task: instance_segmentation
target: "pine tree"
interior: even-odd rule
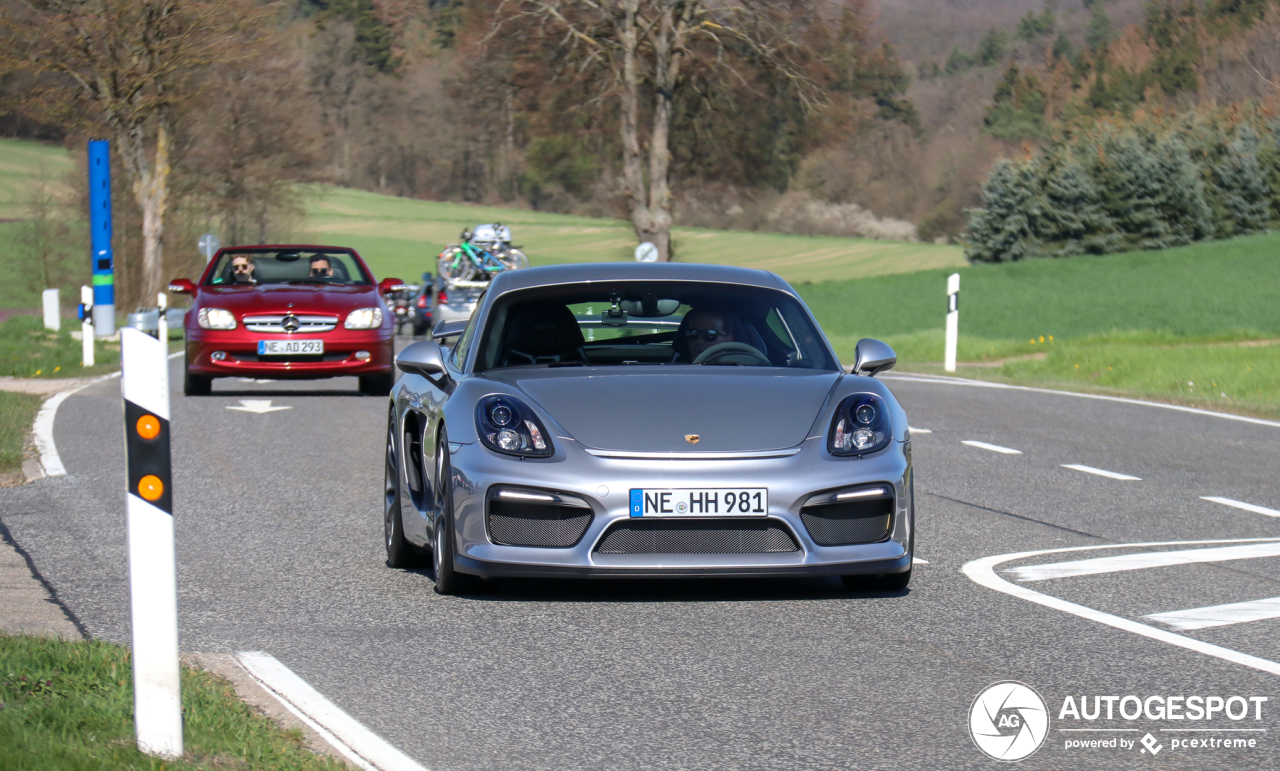
[[[1045,194],[1043,212],[1033,223],[1038,241],[1042,243],[1041,256],[1058,257],[1086,253],[1101,254],[1117,250],[1121,242],[1114,223],[1103,207],[1101,194],[1081,164],[1065,153],[1051,159],[1044,183]]]
[[[1001,159],[996,164],[984,182],[982,191],[983,207],[965,210],[970,220],[966,236],[967,245],[965,255],[971,262],[1005,262],[1019,260],[1037,252],[1038,246],[1030,222],[1043,205],[1039,200],[1038,163],[1034,160],[1020,165]]]
[[[1171,232],[1160,210],[1164,190],[1160,176],[1160,165],[1154,154],[1132,134],[1104,138],[1094,162],[1093,174],[1100,191],[1104,210],[1114,222],[1124,248],[1158,248],[1170,245]]]
[[[1247,234],[1265,229],[1270,218],[1271,189],[1258,157],[1259,140],[1257,134],[1246,125],[1237,130],[1237,136],[1227,145],[1225,156],[1215,167],[1215,177],[1227,215],[1231,221],[1234,234]]]

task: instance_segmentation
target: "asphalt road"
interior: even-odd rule
[[[1016,552],[1150,542],[1280,537],[1280,519],[1203,500],[1213,495],[1280,510],[1280,428],[1143,406],[1026,391],[890,379],[915,428],[918,507],[917,565],[910,591],[894,595],[846,592],[836,579],[632,582],[512,581],[465,598],[436,596],[429,575],[384,566],[380,495],[386,402],[357,395],[354,379],[312,383],[217,382],[212,397],[172,399],[182,648],[202,652],[261,650],[272,654],[356,718],[430,769],[957,769],[994,767],[969,738],[969,708],[980,691],[997,680],[1022,680],[1043,694],[1054,722],[1044,747],[1020,764],[1028,768],[1276,768],[1280,763],[1280,676],[980,586],[961,571],[969,560]],[[118,381],[109,379],[64,401],[54,433],[69,475],[0,491],[0,518],[90,634],[128,642],[122,424]],[[1168,629],[1143,615],[1280,597],[1280,557],[1260,557],[1075,576],[1015,584],[1153,628]],[[1257,720],[1059,719],[1066,696],[1268,696]],[[1178,633],[1265,660],[1280,661],[1280,620],[1271,618]],[[1192,547],[1111,548],[1024,558],[997,569]],[[1138,746],[1068,750],[1073,738],[1138,740],[1149,732],[1160,745],[1155,757]],[[1250,738],[1253,749],[1177,749],[1172,742],[1197,737]],[[264,398],[289,409],[260,414],[227,409]],[[1077,464],[1140,478],[1120,480],[1063,467]],[[1177,733],[1167,729],[1243,727],[1266,731]],[[1021,451],[1010,455],[963,443],[977,441]],[[1125,729],[1103,733],[1061,731],[1079,727]]]

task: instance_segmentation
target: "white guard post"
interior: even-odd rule
[[[86,367],[95,366],[94,331],[92,320],[93,290],[89,287],[81,286],[82,340],[82,366]]]
[[[956,372],[956,365],[958,334],[958,296],[960,280],[960,275],[956,273],[949,276],[947,284],[948,310],[946,316],[944,366],[946,372]]]
[[[139,330],[124,326],[120,331],[127,462],[127,538],[129,561],[136,737],[140,751],[173,759],[183,754],[177,614],[175,540],[172,507],[170,441],[170,401],[167,343]]]
[[[60,312],[59,289],[55,288],[53,289],[47,289],[42,292],[42,301],[43,321],[45,328],[54,331],[59,331],[61,321]]]
[[[168,337],[168,331],[166,311],[167,311],[167,295],[163,292],[158,294],[158,317],[157,338],[167,345]]]

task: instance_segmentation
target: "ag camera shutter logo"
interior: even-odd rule
[[[1049,716],[1047,704],[1033,688],[1018,681],[1006,681],[992,684],[979,693],[972,703],[969,715],[969,729],[971,737],[978,749],[993,759],[1003,761],[1018,761],[1029,757],[1041,748],[1047,738],[1049,729]]]

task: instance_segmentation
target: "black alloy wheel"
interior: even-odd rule
[[[395,450],[394,435],[395,414],[393,410],[389,418],[386,454],[384,469],[384,540],[386,548],[388,566],[400,569],[413,567],[421,563],[421,552],[405,538],[402,517],[402,494],[398,461]]]
[[[437,442],[436,453],[435,525],[433,550],[433,571],[437,593],[444,595],[456,594],[473,585],[472,576],[456,571],[454,564],[455,546],[453,526],[453,511],[448,440],[446,430],[442,428]]]
[[[207,396],[211,394],[212,377],[193,375],[189,367],[184,367],[184,383],[183,392],[185,396]]]

